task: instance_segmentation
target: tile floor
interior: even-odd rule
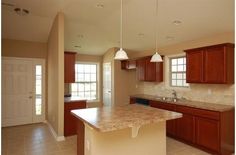
[[[72,136],[65,139],[67,140],[61,142],[57,142],[51,134],[47,125],[42,123],[37,124],[12,127],[2,128],[2,155],[76,155],[76,136]],[[202,151],[167,137],[167,155],[209,155]]]

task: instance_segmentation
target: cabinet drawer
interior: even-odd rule
[[[216,120],[219,120],[220,116],[220,113],[218,112],[206,110],[200,109],[193,109],[193,114],[200,117],[203,117]]]
[[[167,110],[174,111],[175,111],[175,105],[163,102],[157,101],[150,101],[150,106],[153,107],[154,107]]]
[[[176,111],[181,113],[193,115],[193,108],[184,106],[181,106],[177,105],[176,107]]]

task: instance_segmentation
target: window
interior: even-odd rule
[[[73,83],[71,86],[71,93],[73,97],[86,98],[84,99],[91,100],[97,100],[98,98],[98,78],[97,74],[98,68],[98,64],[92,63],[77,63],[75,66],[75,79],[76,83]]]
[[[42,65],[36,65],[35,72],[36,79],[35,86],[35,108],[36,106],[35,111],[36,115],[42,115]]]
[[[186,57],[184,56],[185,57],[180,57],[170,58],[170,80],[171,86],[178,87],[186,87],[190,85],[187,83],[186,82]]]

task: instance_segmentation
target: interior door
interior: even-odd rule
[[[103,102],[105,106],[109,106],[112,105],[112,99],[111,95],[112,97],[111,82],[111,64],[110,62],[108,63],[103,63]]]
[[[18,125],[27,124],[44,121],[45,117],[44,108],[44,88],[42,67],[43,65],[36,60],[20,58],[3,58],[2,61],[2,126],[11,126]],[[41,72],[41,80],[37,80],[40,72]],[[38,70],[39,66],[41,66],[41,71]]]

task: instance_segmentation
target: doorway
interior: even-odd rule
[[[45,60],[43,59],[19,58],[9,57],[3,57],[2,60],[2,127],[36,123],[45,121]]]
[[[107,63],[103,63],[103,100],[104,106],[111,106],[112,104],[112,97],[111,82],[111,62]]]

